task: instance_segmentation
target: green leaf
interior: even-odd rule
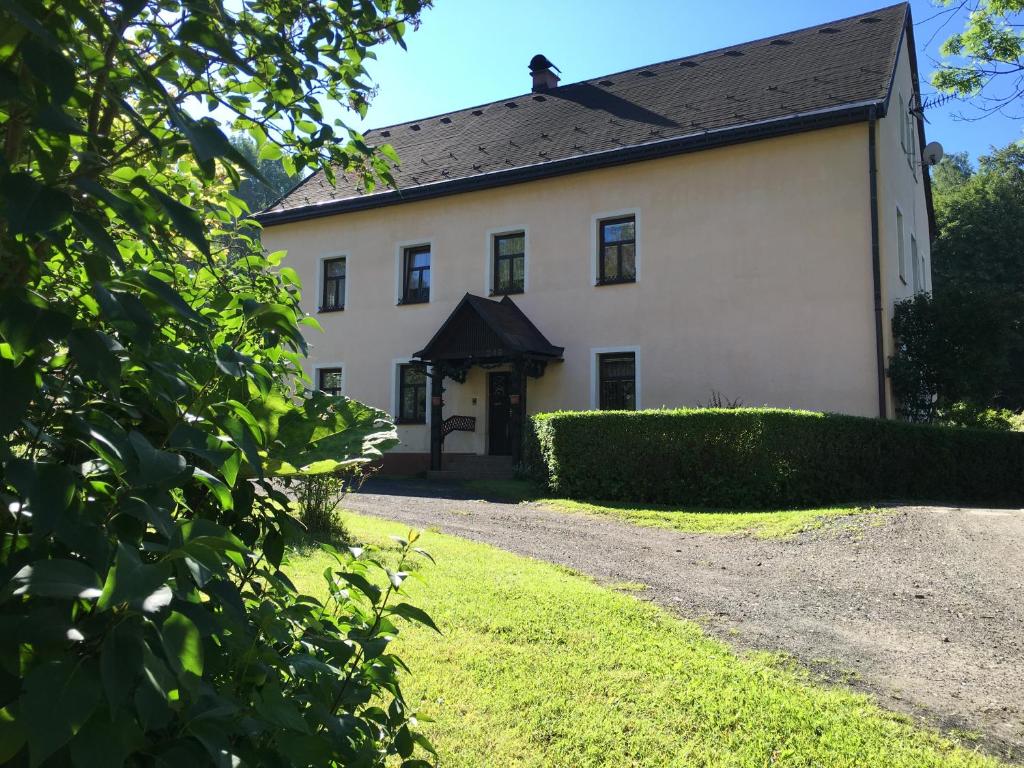
[[[31,364],[16,365],[10,360],[0,357],[0,392],[4,392],[4,401],[3,406],[0,410],[0,433],[6,434],[20,423],[36,392],[36,383],[35,372]]]
[[[70,746],[72,761],[76,768],[120,768],[131,754],[145,746],[145,739],[134,718],[123,713],[112,718],[106,709],[98,709],[92,717],[71,742]]]
[[[26,173],[13,173],[7,175],[0,184],[0,189],[7,201],[6,214],[10,231],[17,234],[31,234],[51,231],[63,223],[70,217],[72,210],[72,201],[66,193],[42,184]]]
[[[407,603],[401,603],[386,609],[389,613],[400,616],[409,620],[426,626],[432,629],[439,634],[443,634],[428,614],[420,608]]]
[[[39,537],[51,533],[55,528],[60,517],[71,505],[77,486],[78,476],[68,467],[60,464],[38,463],[22,459],[15,459],[8,462],[6,470],[9,481],[27,501],[28,508],[32,515],[34,536]]]
[[[16,719],[9,708],[0,709],[0,764],[7,764],[23,747],[27,739],[27,735],[23,723]]]
[[[166,604],[163,599],[168,591],[165,585],[171,574],[168,564],[146,564],[141,561],[137,549],[122,542],[118,542],[114,565],[109,569],[102,593],[97,603],[97,610],[103,610],[127,603],[133,609],[148,613],[158,610]]]
[[[177,230],[190,241],[205,255],[210,256],[210,249],[202,219],[196,211],[180,202],[156,187],[146,182],[136,182],[147,192],[170,219]]]
[[[144,644],[141,624],[134,621],[127,621],[116,625],[102,646],[100,656],[100,672],[104,691],[109,705],[114,709],[129,705],[132,691],[143,672]]]
[[[181,455],[156,449],[140,432],[133,431],[127,436],[137,458],[138,472],[134,479],[139,485],[153,487],[172,487],[180,481],[184,480],[191,472],[185,460]]]
[[[95,600],[102,594],[100,578],[92,568],[82,562],[62,559],[40,560],[33,564],[22,567],[15,575],[0,595],[0,603],[12,596],[24,595],[50,598]]]
[[[266,534],[263,544],[263,550],[268,562],[276,569],[280,567],[284,551],[284,539],[278,530],[271,530]]]
[[[161,627],[161,633],[164,647],[175,670],[180,676],[191,674],[198,678],[202,677],[203,667],[203,652],[200,634],[193,621],[180,612],[172,611]]]
[[[68,336],[69,352],[83,375],[99,382],[111,393],[116,393],[120,385],[121,363],[118,353],[123,352],[122,346],[110,336],[102,332],[88,329],[75,329]]]
[[[30,765],[37,766],[68,742],[87,722],[99,703],[102,691],[94,664],[91,660],[68,659],[41,664],[29,673],[25,681],[25,692],[21,700],[21,714],[28,737]]]
[[[252,365],[254,361],[249,357],[238,352],[225,344],[221,344],[216,351],[216,361],[218,368],[228,375],[233,377],[240,378],[245,376],[247,368]]]

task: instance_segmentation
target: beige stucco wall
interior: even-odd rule
[[[932,287],[929,227],[923,176],[921,150],[916,123],[913,132],[913,163],[909,162],[900,140],[900,96],[908,108],[914,93],[908,49],[905,40],[899,55],[888,114],[878,123],[879,197],[879,237],[882,266],[883,307],[885,312],[884,345],[886,364],[893,353],[891,322],[895,303],[913,295],[913,275],[910,237],[914,236],[925,265],[921,277],[923,290],[930,291]],[[906,255],[906,280],[901,279],[899,271],[897,221],[897,207],[904,215],[904,244]],[[894,415],[894,402],[890,382],[887,377],[889,416]]]
[[[550,365],[544,378],[529,381],[529,411],[592,406],[594,349],[637,348],[640,407],[693,405],[709,399],[713,389],[749,405],[772,405],[877,415],[866,123],[745,144],[501,188],[270,227],[263,234],[267,248],[289,250],[287,262],[302,276],[309,312],[316,312],[319,259],[342,254],[348,257],[347,303],[344,312],[318,315],[324,333],[310,333],[310,367],[343,364],[345,394],[393,413],[396,401],[396,362],[420,350],[466,292],[486,295],[491,232],[527,230],[527,292],[513,298],[553,343],[565,346],[565,361]],[[602,214],[635,210],[638,224],[638,283],[594,286],[596,220]],[[450,436],[445,451],[486,451],[485,373],[475,368],[463,386],[448,382],[445,414],[477,415],[478,432]],[[396,306],[398,254],[402,244],[431,243],[433,292],[429,304]],[[402,450],[427,451],[427,426],[401,427]]]

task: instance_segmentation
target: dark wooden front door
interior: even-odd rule
[[[488,377],[488,452],[492,455],[511,455],[512,446],[510,433],[511,421],[511,406],[509,396],[510,374],[506,372],[491,372]]]

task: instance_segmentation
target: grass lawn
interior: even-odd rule
[[[782,537],[821,527],[831,518],[871,511],[856,507],[845,507],[768,511],[734,511],[718,509],[684,508],[661,506],[640,506],[610,503],[604,504],[543,497],[536,486],[527,481],[511,480],[507,481],[469,481],[463,484],[470,491],[489,499],[515,502],[534,501],[554,510],[575,513],[609,516],[637,525],[664,528],[691,533],[732,534],[748,534],[763,538]]]
[[[428,531],[420,542],[438,561],[417,566],[423,582],[407,581],[413,602],[429,611],[445,634],[441,637],[421,628],[403,630],[395,649],[416,673],[404,683],[407,698],[435,722],[423,724],[447,767],[728,766],[997,766],[997,761],[963,750],[936,735],[914,729],[902,718],[879,709],[868,698],[841,690],[816,687],[800,672],[767,653],[738,657],[724,644],[706,637],[695,623],[680,620],[632,596],[602,587],[565,569],[509,554],[487,546]],[[321,572],[333,561],[317,553],[292,557],[289,571],[301,590],[321,593]],[[359,541],[385,543],[387,534],[405,534],[404,526],[347,514],[345,521]]]

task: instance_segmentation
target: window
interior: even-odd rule
[[[524,289],[525,277],[525,233],[498,235],[493,238],[493,294],[499,294],[523,293]]]
[[[905,284],[907,283],[906,274],[905,234],[904,218],[902,213],[898,207],[896,213],[896,230],[898,241],[897,249],[899,274],[900,280]]]
[[[912,263],[913,285],[913,289],[915,293],[919,292],[923,290],[922,281],[923,276],[922,265],[919,259],[917,242],[916,237],[912,234],[910,238],[910,247]]]
[[[628,282],[636,282],[636,235],[635,216],[631,215],[625,217],[603,220],[598,223],[598,239],[599,243],[598,262],[598,284],[606,284]]]
[[[420,364],[411,363],[399,365],[399,389],[398,422],[405,424],[421,424],[426,422],[426,405],[427,383],[426,370],[424,366]]]
[[[321,368],[317,369],[317,385],[319,390],[327,395],[338,396],[342,395],[342,367],[332,367],[330,368]]]
[[[635,372],[636,352],[617,352],[598,354],[599,382],[598,403],[600,410],[636,410],[636,379]]]
[[[344,309],[346,290],[346,257],[327,259],[322,260],[322,290],[320,311],[326,312],[331,311],[336,311]]]
[[[405,248],[403,255],[403,286],[401,304],[423,303],[428,302],[430,298],[430,272],[431,250],[429,245]]]

